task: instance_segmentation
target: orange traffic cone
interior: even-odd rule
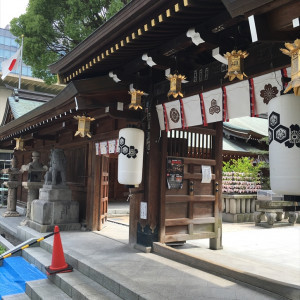
[[[50,266],[49,267],[45,267],[46,270],[48,275],[50,275],[63,272],[72,272],[73,268],[72,266],[68,265],[65,261],[61,240],[59,232],[59,227],[55,225],[54,232],[53,250],[52,253],[52,262]]]

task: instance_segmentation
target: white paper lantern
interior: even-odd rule
[[[137,185],[141,183],[142,179],[143,162],[144,142],[144,133],[142,130],[135,128],[127,128],[119,130],[119,145],[118,168],[118,181],[120,184],[131,185]]]
[[[269,151],[270,173],[270,179],[271,189],[278,194],[289,195],[300,195],[300,97],[290,94],[277,97],[272,99],[268,105],[269,125]]]

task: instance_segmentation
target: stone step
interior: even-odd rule
[[[119,297],[115,299],[128,299],[132,300],[134,299],[138,300],[151,299],[161,299],[161,295],[158,293],[150,289],[147,283],[140,283],[138,284],[128,276],[125,276],[119,273],[117,268],[113,269],[106,266],[98,261],[95,263],[76,252],[74,248],[74,251],[64,251],[65,261],[75,269],[74,274],[76,270]],[[44,272],[44,266],[48,266],[51,264],[53,241],[47,239],[39,243],[40,247],[31,247],[24,250],[22,256],[28,261],[35,265]],[[41,235],[32,229],[25,226],[18,226],[18,237],[23,240],[35,237],[39,238]],[[61,273],[54,276],[53,278],[60,278],[66,274]],[[44,252],[34,253],[34,252],[41,248],[47,251]],[[106,299],[113,299],[115,298],[103,298]],[[30,257],[27,255],[30,253]]]
[[[31,281],[26,283],[26,293],[30,299],[37,300],[64,300],[73,299],[70,297],[60,289],[53,283],[48,279],[43,279],[41,280]]]
[[[110,291],[94,280],[99,277],[95,273],[91,279],[76,269],[80,264],[74,260],[72,266],[74,267],[73,272],[63,273],[59,273],[55,275],[48,276],[48,283],[54,284],[69,297],[73,299],[98,299],[117,300],[121,298],[116,295],[119,291],[119,287],[117,283],[108,281],[104,282],[110,287]],[[36,247],[32,248],[29,248],[23,251],[23,255],[26,260],[35,265],[43,272],[45,273],[45,266],[51,265],[52,254],[40,247]],[[36,289],[36,285],[29,283],[29,285],[34,292]],[[51,299],[57,300],[57,297]],[[58,299],[64,299],[63,297]]]
[[[22,294],[17,294],[5,296],[2,297],[2,300],[30,300],[30,298],[24,293],[20,293]]]

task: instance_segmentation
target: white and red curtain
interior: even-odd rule
[[[210,123],[222,121],[226,122],[232,119],[247,116],[255,117],[261,114],[267,113],[268,109],[268,103],[275,97],[279,96],[282,89],[282,77],[288,77],[290,74],[290,68],[273,72],[260,76],[242,81],[206,92],[165,103],[156,106],[160,127],[160,129],[168,131],[174,129],[186,129],[192,126],[202,125],[206,126]]]

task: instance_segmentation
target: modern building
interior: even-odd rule
[[[1,66],[1,62],[11,57],[17,50],[20,46],[16,41],[16,36],[12,35],[9,29],[4,29],[0,28],[0,71],[2,72]],[[28,66],[23,63],[22,66],[22,76],[32,77],[32,72],[30,66]],[[19,70],[14,70],[10,73],[15,74],[19,74]]]

